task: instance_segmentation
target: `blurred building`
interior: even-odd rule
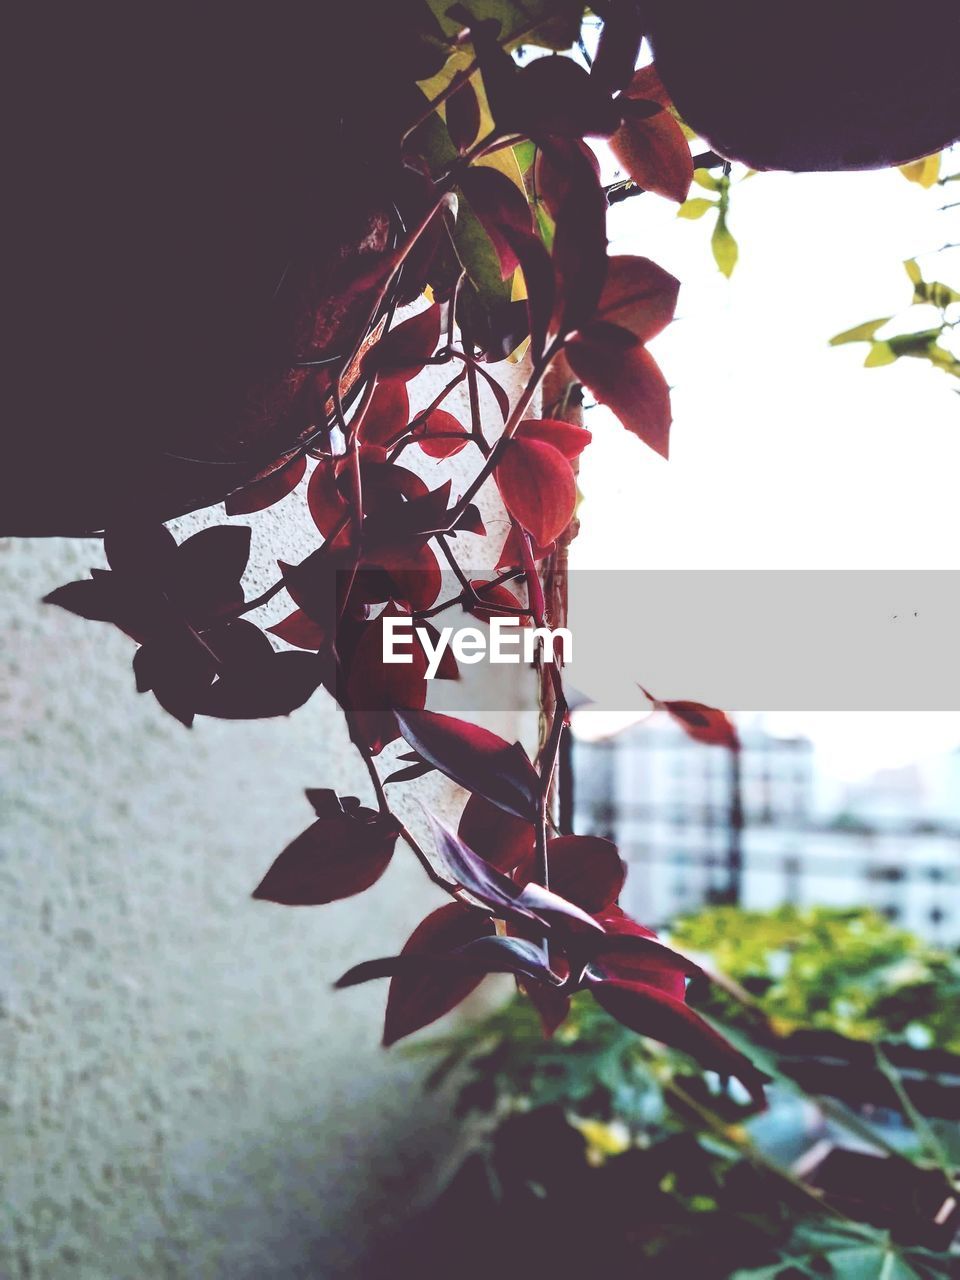
[[[960,941],[960,749],[927,764],[882,771],[853,787],[823,787],[813,743],[809,739],[777,737],[755,726],[742,732],[739,761],[728,750],[696,743],[671,721],[657,716],[614,737],[594,742],[577,741],[574,748],[575,829],[615,839],[630,867],[623,905],[640,919],[657,924],[706,903],[732,901],[761,910],[784,903],[873,906],[900,924],[940,944]],[[829,791],[836,798],[827,806],[816,799]]]

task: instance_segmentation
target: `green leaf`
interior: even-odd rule
[[[725,218],[722,213],[719,217],[711,239],[711,246],[714,258],[720,271],[728,278],[732,275],[738,259],[738,244],[727,226]]]
[[[889,343],[883,342],[874,342],[864,362],[864,367],[871,368],[891,364],[897,359],[897,353],[893,351]]]
[[[926,356],[935,345],[942,332],[941,328],[894,336],[886,341],[895,356],[912,355]]]
[[[721,183],[705,168],[698,168],[694,170],[693,179],[697,184],[707,190],[715,192],[721,190]]]
[[[921,280],[915,287],[913,300],[915,304],[930,304],[944,311],[949,306],[960,302],[960,292],[941,282],[925,281]]]
[[[695,197],[687,200],[680,206],[677,212],[677,216],[689,219],[696,219],[701,217],[709,210],[717,207],[717,202],[701,197]]]
[[[848,343],[863,341],[870,341],[878,330],[893,317],[885,317],[860,324],[833,337],[828,345],[837,346]]]
[[[905,260],[903,264],[909,278],[914,285],[919,285],[922,280],[922,273],[915,259]]]
[[[536,145],[529,140],[525,140],[516,144],[513,148],[513,153],[516,158],[521,173],[526,174],[533,164],[536,156]]]
[[[914,1270],[896,1250],[881,1246],[865,1246],[833,1251],[825,1255],[837,1280],[922,1280],[918,1272]]]
[[[769,1266],[764,1266],[759,1268],[739,1269],[731,1275],[730,1280],[776,1280],[790,1264],[787,1259]]]

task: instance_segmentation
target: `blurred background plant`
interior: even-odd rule
[[[455,1092],[457,1110],[467,1120],[465,1148],[441,1197],[429,1211],[430,1231],[415,1226],[404,1242],[422,1276],[447,1275],[451,1256],[482,1204],[485,1230],[458,1259],[458,1275],[580,1274],[626,1265],[643,1276],[787,1280],[807,1276],[855,1280],[924,1280],[956,1274],[958,1255],[949,1253],[958,1222],[956,1088],[960,1080],[960,963],[870,911],[787,907],[767,913],[719,906],[676,921],[671,941],[725,977],[691,984],[688,998],[771,1077],[769,1109],[759,1112],[739,1085],[698,1069],[686,1055],[630,1034],[592,1001],[576,995],[570,1016],[553,1039],[545,1039],[537,1012],[522,993],[476,1024],[416,1043],[409,1052],[436,1060],[428,1086]],[[501,1268],[508,1240],[511,1272]]]
[[[781,1034],[805,1027],[832,1031],[859,1041],[903,1041],[915,1048],[935,1047],[960,1054],[960,961],[955,954],[932,946],[873,910],[823,907],[801,908],[787,905],[769,913],[728,906],[718,906],[678,919],[673,928],[674,941],[683,949],[708,955],[711,966],[737,982],[756,1002]],[[711,1011],[735,1020],[744,1003],[715,986],[706,1003]]]

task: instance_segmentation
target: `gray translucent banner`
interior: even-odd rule
[[[686,698],[737,711],[788,710],[960,710],[960,572],[950,571],[583,571],[570,574],[570,626],[574,636],[574,653],[567,679],[604,710],[632,710],[635,681],[661,699]]]
[[[734,711],[864,710],[960,710],[960,571],[611,571],[583,570],[569,573],[569,629],[573,638],[564,678],[573,700],[604,711],[627,712],[647,708],[640,684],[659,700],[688,699]],[[430,680],[428,706],[447,711],[506,711],[536,707],[537,678],[526,664],[495,665],[486,657],[460,664],[460,680]],[[489,634],[482,620],[456,607],[431,614],[429,621],[436,630],[474,628]],[[447,573],[438,601],[455,599],[462,587]],[[509,587],[526,604],[522,582]],[[363,688],[353,688],[357,705],[364,705]]]

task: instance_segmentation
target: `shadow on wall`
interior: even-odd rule
[[[5,1018],[4,1199],[10,1211],[0,1252],[0,1275],[19,1278],[300,1277],[363,1275],[362,1258],[372,1239],[425,1188],[450,1135],[446,1113],[421,1093],[418,1071],[398,1053],[378,1048],[385,993],[382,984],[335,994],[330,983],[348,966],[372,954],[396,951],[434,898],[414,860],[396,859],[381,883],[358,900],[302,912],[250,900],[250,893],[277,852],[311,820],[302,788],[319,784],[354,793],[361,786],[339,715],[323,693],[289,719],[241,724],[204,721],[189,733],[131,687],[129,642],[116,631],[37,604],[44,592],[99,562],[97,544],[51,541],[6,546],[0,557],[8,595],[9,672],[4,685],[4,927]],[[427,779],[430,803],[442,812],[451,792]]]

